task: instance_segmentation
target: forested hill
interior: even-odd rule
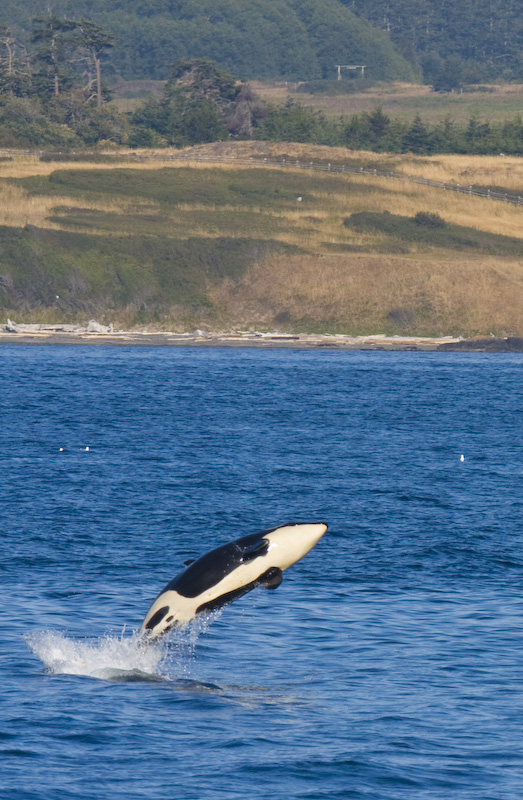
[[[358,0],[340,0],[351,10],[389,33],[392,40],[407,59],[422,64],[425,83],[435,84],[435,88],[448,89],[463,83],[478,83],[496,79],[523,80],[523,5],[521,0],[460,0],[453,2],[446,0]]]
[[[116,37],[116,43],[110,54],[105,74],[111,70],[126,79],[165,79],[169,77],[171,65],[178,60],[205,57],[212,59],[241,79],[264,78],[284,78],[292,80],[308,80],[325,77],[335,77],[335,64],[365,64],[369,78],[377,80],[414,80],[417,72],[394,48],[387,33],[356,16],[338,0],[120,0],[114,3],[103,0],[53,0],[52,13],[57,17],[88,18]],[[28,40],[33,16],[48,14],[49,0],[1,0],[0,23],[9,26],[16,36]]]
[[[117,0],[52,0],[52,14],[58,17],[89,18],[116,37],[116,45],[110,55],[110,70],[127,79],[166,79],[169,75],[169,66],[179,59],[209,57],[242,79],[284,78],[303,81],[335,76],[334,64],[366,64],[369,78],[409,80],[421,77],[436,89],[447,90],[468,84],[499,80],[523,80],[523,23],[522,0],[368,0]],[[49,0],[1,0],[0,23],[9,26],[16,36],[27,41],[33,16],[49,13]]]

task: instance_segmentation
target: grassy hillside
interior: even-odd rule
[[[84,163],[41,161],[35,156],[14,156],[0,163],[0,316],[27,321],[84,321],[90,317],[122,326],[151,324],[168,329],[245,327],[302,331],[334,331],[350,333],[475,334],[523,334],[523,208],[387,178],[272,168],[254,159],[251,165],[197,163],[197,154],[268,156],[275,153],[312,160],[383,165],[396,171],[523,192],[523,166],[520,159],[468,157],[428,158],[378,156],[319,147],[234,143],[194,148],[194,161],[168,160],[169,152],[141,161],[123,155]]]

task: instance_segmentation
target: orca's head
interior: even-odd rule
[[[154,639],[179,625],[174,614],[171,614],[171,609],[169,603],[164,601],[165,605],[159,604],[157,601],[150,610],[142,625],[141,631],[150,639]]]
[[[314,523],[291,523],[259,534],[269,543],[267,556],[271,566],[277,567],[283,571],[304,557],[317,543],[327,531],[327,524],[320,522]]]

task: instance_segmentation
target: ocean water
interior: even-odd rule
[[[523,795],[523,446],[522,357],[518,355],[40,346],[0,347],[1,473],[0,797],[4,800],[231,800],[288,798],[294,800],[519,800]],[[277,591],[255,590],[237,602],[148,648],[135,634],[152,600],[188,559],[244,534],[290,521],[324,520],[330,531],[302,561],[289,569]]]

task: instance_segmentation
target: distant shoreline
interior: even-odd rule
[[[231,332],[211,333],[199,331],[187,333],[136,331],[114,331],[111,326],[107,328],[97,323],[90,323],[86,328],[70,325],[25,325],[10,324],[0,326],[0,344],[23,345],[82,345],[172,347],[216,347],[276,349],[406,351],[506,352],[523,352],[523,339],[517,337],[472,339],[468,340],[452,337],[387,336],[383,335],[355,336],[328,334],[298,334],[247,332]]]

